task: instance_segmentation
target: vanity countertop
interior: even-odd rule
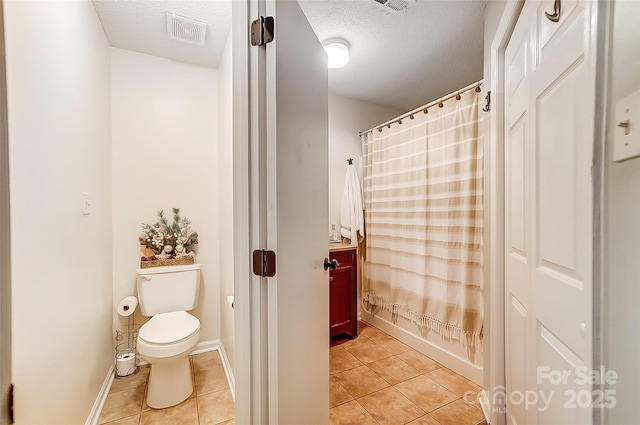
[[[334,252],[347,250],[356,249],[357,247],[358,246],[354,245],[340,241],[341,242],[330,242],[329,245],[329,252]]]

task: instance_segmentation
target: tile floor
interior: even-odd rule
[[[409,424],[414,425],[473,425],[485,423],[477,398],[480,387],[378,329],[361,321],[359,338],[336,343],[330,348],[330,425],[358,424],[375,425]],[[464,395],[469,391],[473,392],[472,396]]]
[[[150,369],[149,365],[141,366],[136,374],[125,377],[115,377],[98,422],[99,424],[120,425],[209,425],[221,424],[228,425],[234,424],[234,404],[227,380],[218,351],[212,351],[205,353],[190,356],[191,365],[195,389],[190,398],[176,406],[170,408],[157,410],[149,408],[146,403],[146,389]]]
[[[481,388],[473,383],[376,328],[361,322],[359,338],[351,340],[332,340],[330,351],[330,425],[384,425],[399,424],[422,425],[471,425],[482,424],[484,418],[477,401],[477,395]],[[142,366],[136,374],[114,380],[99,419],[98,424],[119,425],[234,425],[234,404],[218,351],[190,356],[195,390],[189,399],[174,407],[157,410],[148,408],[145,399],[150,366]],[[472,398],[464,395],[469,391],[473,392]]]

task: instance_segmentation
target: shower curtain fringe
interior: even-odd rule
[[[377,306],[391,313],[393,322],[396,323],[398,316],[410,321],[420,327],[422,331],[432,331],[444,339],[462,343],[466,348],[474,349],[481,346],[482,338],[482,332],[476,332],[466,331],[460,327],[450,324],[412,310],[407,306],[394,303],[390,300],[370,292],[363,293],[363,300],[370,306]]]

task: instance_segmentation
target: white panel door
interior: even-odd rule
[[[264,248],[275,251],[277,256],[275,277],[266,279],[261,284],[267,287],[267,326],[261,326],[262,340],[267,342],[267,381],[268,421],[274,424],[326,424],[329,420],[329,366],[328,273],[323,266],[328,249],[328,75],[326,54],[296,1],[260,0],[258,4],[260,14],[273,17],[275,22],[275,39],[261,48],[265,56],[259,56],[256,78],[250,83],[259,88],[258,126],[260,158],[254,171],[264,178],[259,198],[260,210],[265,213],[252,224],[266,231]]]
[[[582,368],[592,369],[592,281],[593,193],[592,174],[595,84],[595,2],[589,0],[556,2],[561,5],[559,22],[553,22],[546,14],[554,14],[554,1],[526,1],[505,53],[505,324],[506,373],[508,420],[509,424],[592,424],[591,385],[582,381]]]

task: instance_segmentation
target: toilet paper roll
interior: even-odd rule
[[[232,295],[228,296],[227,297],[227,302],[233,309],[234,305],[234,296]]]
[[[138,305],[138,301],[136,297],[132,296],[128,296],[123,299],[118,305],[117,309],[117,313],[121,316],[127,317],[134,313]]]

